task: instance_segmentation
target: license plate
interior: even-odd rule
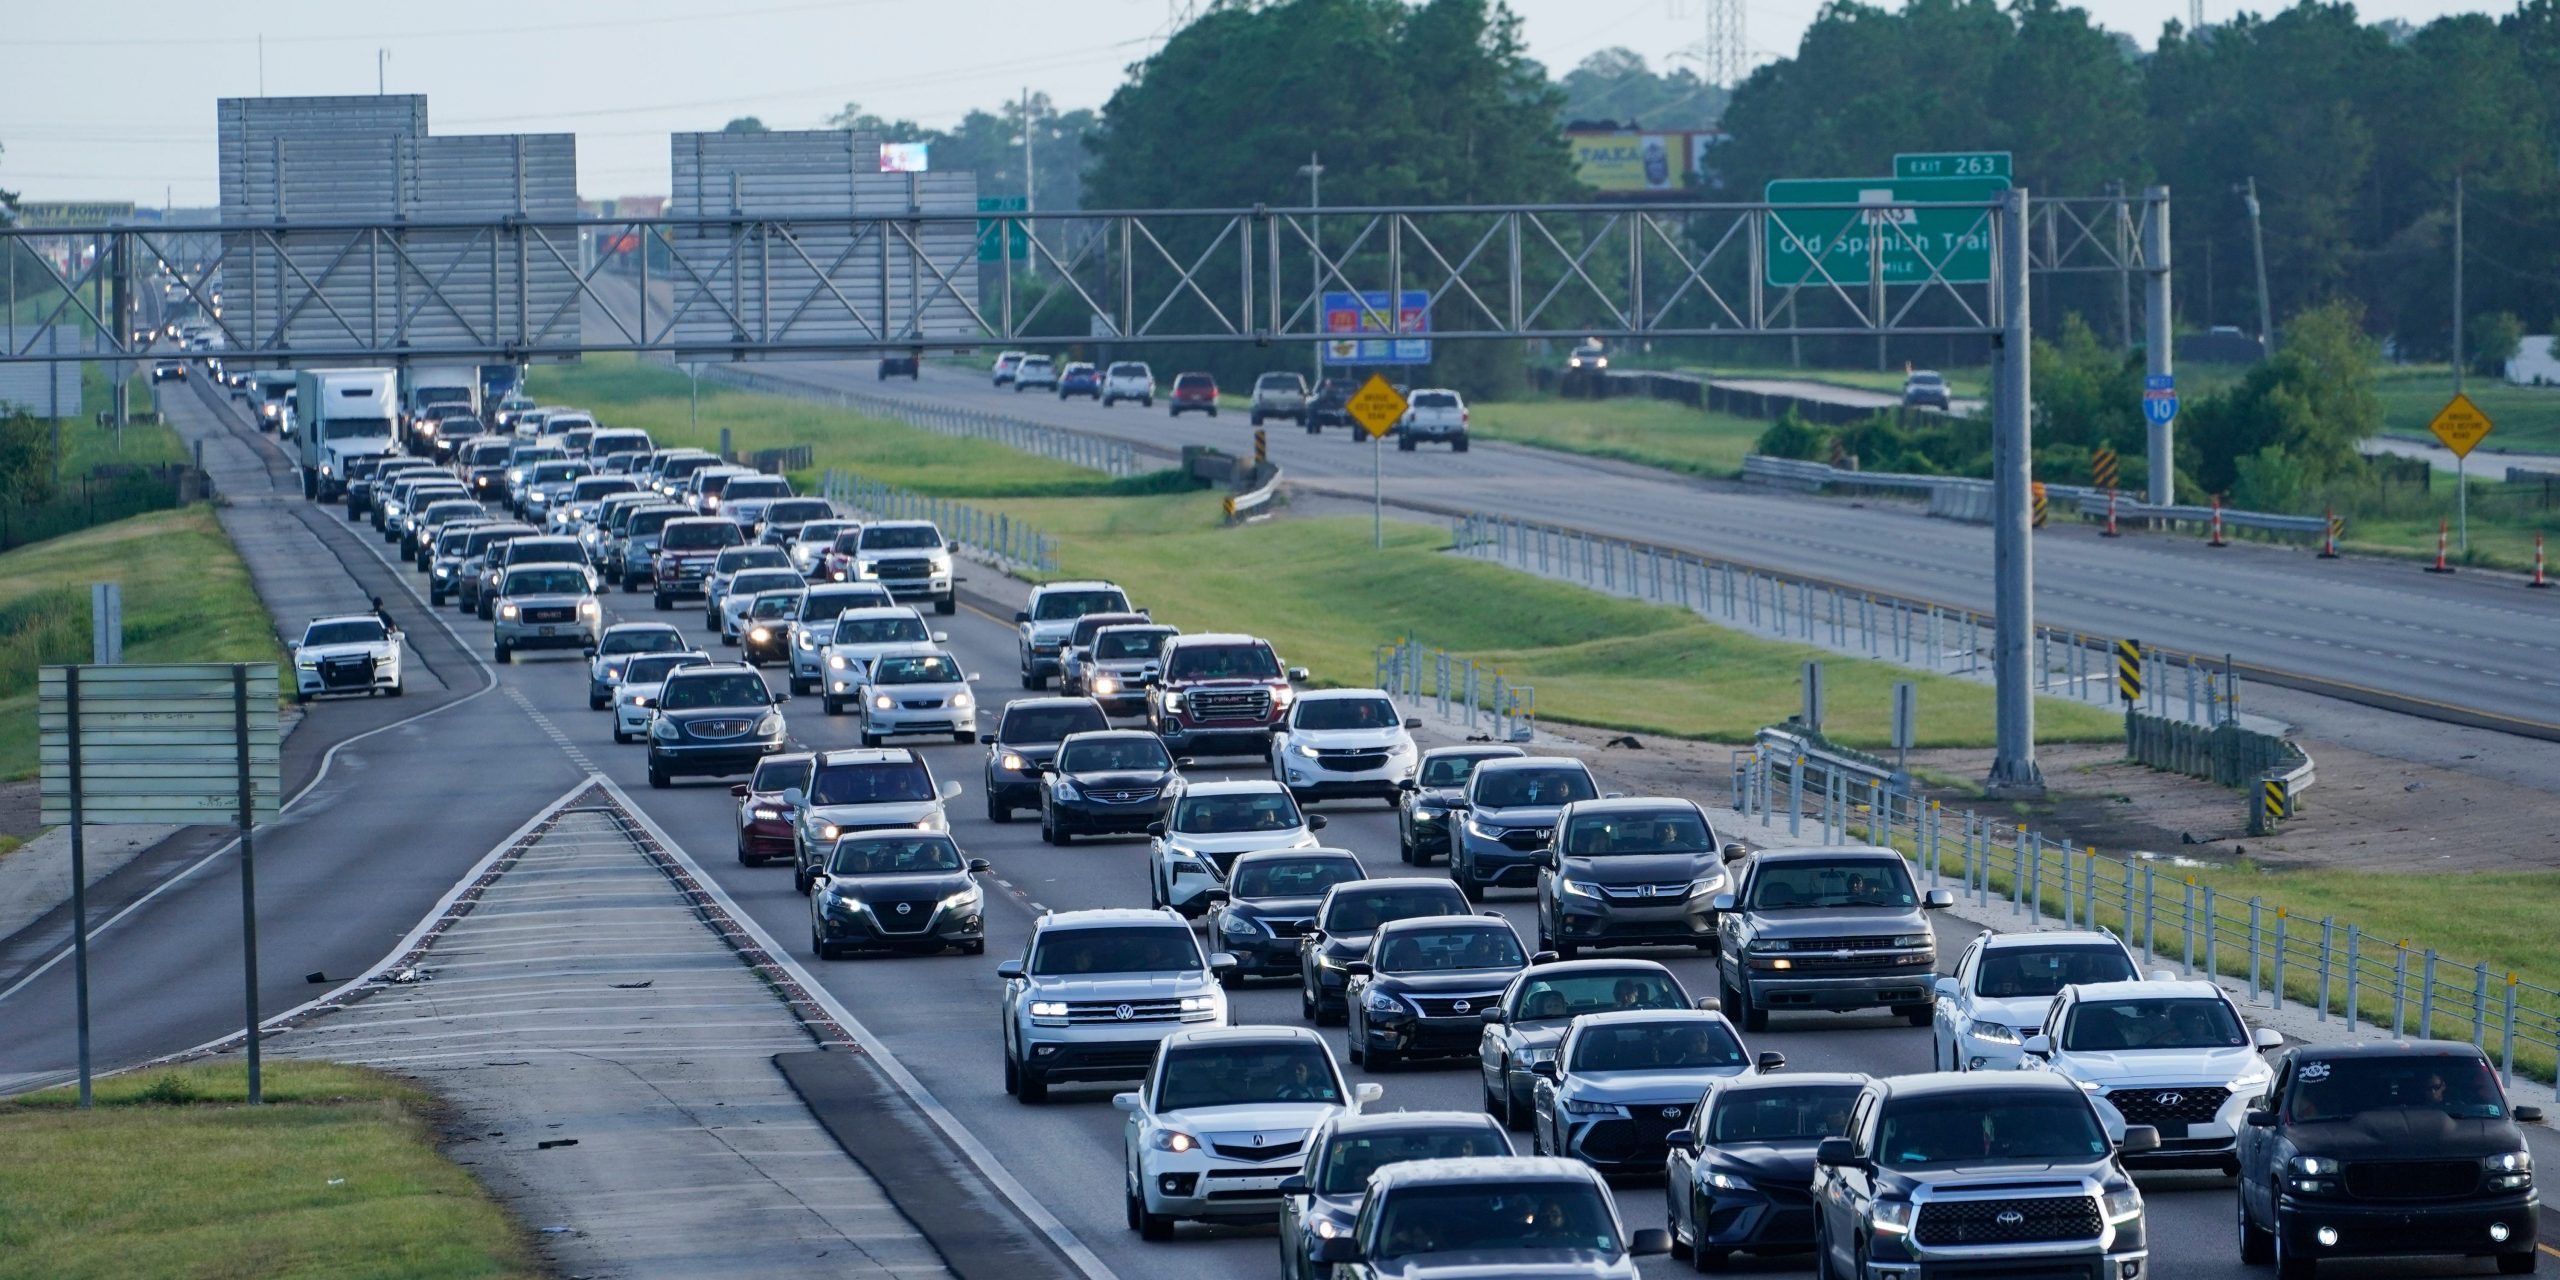
[[[540,635],[547,637],[554,636],[558,633],[556,626],[545,625],[540,628]]]

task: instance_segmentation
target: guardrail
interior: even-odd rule
[[[926,495],[830,468],[822,474],[819,494],[845,511],[883,520],[921,519],[934,521],[962,553],[1011,571],[1056,572],[1057,540],[1001,512],[993,512],[949,499]]]
[[[1972,523],[1991,520],[1992,480],[1978,478],[1861,471],[1834,467],[1826,463],[1753,454],[1746,457],[1741,474],[1745,481],[1812,492],[1833,489],[1927,493],[1931,515]],[[2218,515],[2225,528],[2318,538],[2327,532],[2323,516],[2296,516],[2222,508]],[[2215,508],[2186,505],[2153,506],[2118,495],[2114,500],[2114,516],[2119,523],[2209,525],[2217,514]],[[2109,514],[2109,492],[2090,486],[2046,483],[2043,488],[2049,503],[2074,505],[2083,519],[2104,520]]]
[[[1452,551],[1602,591],[1680,608],[1730,627],[1957,677],[1989,679],[1992,616],[1694,555],[1671,548],[1496,515],[1476,513],[1450,518]],[[2241,684],[2218,657],[2180,654],[2145,646],[2142,709],[2155,715],[2211,726],[2239,715]],[[2116,706],[2112,641],[2105,637],[2039,625],[2032,652],[2039,693]]]
[[[2510,1083],[2521,1059],[2529,1074],[2550,1081],[2560,1060],[2560,991],[2366,930],[2355,922],[2294,916],[2284,905],[2217,891],[2208,875],[2150,854],[2118,859],[2050,840],[2040,830],[1929,801],[1868,772],[1786,750],[1782,729],[1774,750],[1760,744],[1735,752],[1731,774],[1733,808],[1768,829],[1782,822],[1798,837],[1810,821],[1819,841],[1882,844],[1904,852],[1929,887],[1951,886],[1977,909],[2006,909],[2026,928],[2050,921],[2078,927],[2112,929],[2151,964],[2174,959],[2191,976],[2235,980],[2255,1007],[2308,1009],[2321,1021],[2409,1036],[2467,1040],[2491,1054]],[[2308,758],[2279,771],[2302,786],[2314,777]]]
[[[1121,478],[1155,468],[1141,464],[1138,449],[1127,443],[1014,418],[887,396],[821,388],[728,364],[704,364],[698,369],[701,378],[742,389],[812,402],[889,419],[945,435],[982,439]]]
[[[1225,518],[1231,523],[1244,519],[1252,512],[1268,504],[1277,496],[1282,479],[1282,470],[1276,465],[1269,465],[1269,474],[1262,484],[1251,490],[1228,497],[1224,503]]]
[[[1491,680],[1483,679],[1486,671],[1473,660],[1438,649],[1426,649],[1409,638],[1375,650],[1375,686],[1414,705],[1429,701],[1443,719],[1459,718],[1471,733],[1481,727],[1490,741],[1527,742],[1534,738],[1536,715],[1534,686],[1510,684],[1499,670],[1491,670]]]

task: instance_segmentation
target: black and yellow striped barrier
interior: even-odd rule
[[[2042,528],[2047,524],[2049,513],[2049,504],[2046,486],[2041,482],[2034,482],[2032,486],[2032,528]]]
[[[2114,644],[2118,687],[2121,701],[2128,706],[2139,704],[2143,691],[2143,652],[2139,640],[2121,639]]]

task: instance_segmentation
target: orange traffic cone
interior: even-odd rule
[[[2433,564],[2427,567],[2426,572],[2441,574],[2450,574],[2455,570],[2447,564],[2447,549],[2448,523],[2440,518],[2439,540],[2436,557]]]
[[[2552,585],[2545,575],[2544,545],[2543,535],[2537,532],[2534,573],[2527,586],[2532,588],[2547,589]]]
[[[2220,497],[2217,493],[2212,500],[2212,513],[2209,538],[2206,546],[2219,548],[2228,545],[2223,535],[2223,524]]]
[[[2341,524],[2332,510],[2324,514],[2324,542],[2317,558],[2328,559],[2340,558],[2336,545],[2336,537]]]

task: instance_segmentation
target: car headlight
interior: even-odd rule
[[[1063,1001],[1032,1001],[1028,1008],[1030,1015],[1036,1018],[1064,1018],[1068,1016],[1068,1004]]]
[[[2532,1159],[2529,1151],[2518,1151],[2485,1157],[2483,1161],[2489,1187],[2494,1190],[2524,1190],[2532,1185]]]
[[[974,884],[969,887],[946,896],[938,905],[939,909],[954,911],[964,911],[976,908],[982,901],[982,890]]]
[[[1901,935],[1894,937],[1892,945],[1898,948],[1916,948],[1930,945],[1932,941],[1931,934],[1913,934]]]
[[[1558,1104],[1565,1115],[1590,1117],[1609,1116],[1625,1116],[1625,1110],[1616,1103],[1563,1097]]]
[[[875,695],[872,701],[872,705],[875,709],[886,710],[894,709],[895,700],[887,694]]]
[[[1149,1145],[1155,1149],[1178,1154],[1197,1150],[1201,1144],[1198,1139],[1185,1132],[1169,1129],[1154,1129],[1149,1132]]]
[[[1099,676],[1092,681],[1096,695],[1107,696],[1117,693],[1119,689],[1119,684],[1112,676]]]
[[[1294,696],[1294,687],[1283,683],[1272,690],[1272,700],[1274,708],[1285,708],[1289,706]]]
[[[1479,839],[1498,841],[1501,835],[1501,830],[1484,825],[1471,816],[1463,822],[1466,833]]]
[[[1710,896],[1725,891],[1729,879],[1723,871],[1716,871],[1693,881],[1689,892],[1691,897],[1702,896]]]
[[[1310,760],[1319,758],[1319,752],[1317,748],[1309,744],[1300,743],[1294,744],[1290,749],[1293,753]]]
[[[605,678],[609,681],[617,681],[621,678],[623,669],[618,666],[608,666],[605,670]]]
[[[771,637],[770,628],[763,626],[758,626],[751,629],[750,634],[751,639],[760,643],[769,641]]]
[[[848,918],[856,916],[864,909],[864,905],[857,897],[829,893],[824,900],[824,906],[828,913]]]
[[[1916,1207],[1911,1201],[1885,1199],[1874,1201],[1869,1212],[1870,1227],[1876,1233],[1902,1235],[1909,1233],[1916,1214]]]
[[[782,819],[781,811],[771,808],[759,807],[752,810],[752,819],[760,821],[777,821]]]
[[[828,668],[832,670],[844,670],[847,666],[847,659],[841,655],[832,653],[827,655],[825,660]]]
[[[784,731],[784,721],[780,713],[769,713],[758,722],[757,733],[761,736],[772,736],[780,734]]]
[[[1000,757],[999,767],[1005,770],[1018,772],[1024,770],[1025,762],[1022,757],[1015,753],[1007,752]]]
[[[498,611],[501,617],[508,618],[515,618],[519,616],[519,610],[517,606],[511,603],[505,603],[500,606]]]
[[[640,708],[650,708],[656,704],[651,696],[635,694],[629,698],[631,705]]]
[[[1750,1189],[1750,1185],[1746,1180],[1720,1170],[1706,1172],[1702,1177],[1709,1185],[1720,1190],[1741,1191]]]
[[[1218,996],[1204,995],[1183,996],[1180,1001],[1180,1011],[1185,1015],[1212,1013],[1219,1007]]]
[[[1598,886],[1574,880],[1566,879],[1558,881],[1560,890],[1565,894],[1598,900],[1604,896]]]
[[[1554,1061],[1558,1051],[1555,1047],[1525,1048],[1520,1055],[1522,1065],[1533,1068],[1537,1065]]]
[[[937,809],[916,823],[915,827],[919,830],[938,832],[948,830],[948,814],[944,811]]]
[[[965,710],[974,708],[974,698],[969,692],[963,691],[953,695],[948,704],[954,709]]]
[[[834,840],[841,834],[839,827],[831,823],[821,823],[818,828],[819,838],[823,840]]]
[[[664,741],[675,741],[681,739],[683,732],[671,721],[662,718],[654,721],[651,728],[651,737]]]
[[[1398,998],[1386,992],[1372,990],[1365,994],[1363,1003],[1366,1010],[1373,1014],[1396,1014],[1404,1011],[1404,1005]]]
[[[803,632],[795,632],[794,639],[797,647],[806,650],[815,648],[810,634]]]
[[[449,578],[453,570],[448,566],[439,564],[433,567],[433,576],[439,579]]]
[[[296,665],[300,670],[316,670],[319,664],[316,659],[297,659]]]
[[[600,616],[600,603],[592,599],[586,599],[579,602],[578,611],[581,616],[592,618]]]
[[[1413,811],[1412,818],[1417,823],[1430,823],[1439,821],[1444,815],[1444,811],[1417,806]]]
[[[1072,781],[1063,777],[1058,777],[1053,781],[1052,792],[1056,799],[1072,801],[1080,799],[1080,791]]]
[[[1972,1038],[1991,1044],[2010,1045],[2020,1044],[2021,1040],[2014,1029],[2004,1024],[1990,1021],[1977,1021],[1972,1026],[1969,1033]]]
[[[1221,932],[1227,936],[1241,938],[1253,938],[1261,936],[1263,931],[1260,925],[1252,919],[1233,915],[1226,915],[1221,918]]]
[[[2136,1187],[2128,1185],[2121,1188],[2108,1191],[2103,1198],[2103,1211],[2109,1224],[2121,1224],[2139,1217],[2143,1210],[2142,1195]]]
[[[1180,714],[1183,707],[1183,695],[1177,691],[1167,691],[1164,695],[1162,704],[1164,712],[1168,714]]]

